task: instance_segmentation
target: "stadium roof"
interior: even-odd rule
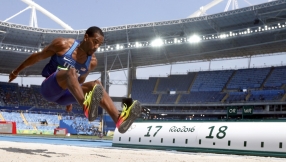
[[[95,53],[98,60],[98,66],[94,72],[101,72],[105,70],[105,55],[107,58],[107,70],[116,70],[128,67],[127,63],[129,57],[130,67],[153,66],[151,65],[201,61],[255,56],[265,54],[270,54],[278,52],[285,52],[286,48],[285,44],[286,40],[286,0],[280,0],[262,4],[216,14],[200,17],[158,22],[103,28],[105,36],[105,44]],[[9,73],[34,51],[38,51],[48,44],[56,37],[63,37],[81,40],[86,30],[60,30],[36,28],[3,22],[0,22],[0,73]],[[27,68],[22,74],[27,75],[40,75],[42,69],[49,60],[44,60],[31,67]],[[153,47],[153,41],[156,37],[163,40],[161,47]],[[195,39],[189,39],[196,33]]]

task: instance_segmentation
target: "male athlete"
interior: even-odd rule
[[[84,83],[84,82],[90,71],[94,70],[97,65],[97,60],[94,54],[103,42],[104,40],[104,34],[100,28],[94,26],[87,29],[87,30],[82,41],[78,42],[77,40],[64,38],[57,38],[53,40],[51,44],[46,47],[40,52],[31,54],[20,66],[13,70],[9,76],[9,82],[13,81],[23,69],[49,57],[50,57],[50,61],[44,68],[41,76],[46,77],[41,86],[41,92],[43,97],[50,102],[55,102],[61,105],[65,105],[70,112],[73,104],[77,102],[83,109],[85,115],[89,121],[94,121],[98,115],[98,107],[99,105],[105,109],[112,118],[115,123],[120,133],[125,133],[137,117],[140,116],[142,109],[140,103],[137,101],[130,101],[125,103],[121,115],[114,105],[111,99],[103,88],[100,82],[96,80],[94,81]]]

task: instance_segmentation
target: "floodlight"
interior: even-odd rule
[[[158,38],[154,40],[151,42],[151,45],[154,47],[159,47],[163,45],[164,43],[162,39]]]
[[[221,34],[220,37],[221,39],[226,38],[226,35],[225,34]]]
[[[174,43],[177,43],[177,38],[174,38]]]
[[[192,36],[187,40],[191,43],[197,43],[201,41],[201,39],[198,35],[194,35]]]
[[[116,47],[117,51],[119,48],[119,44],[117,44]]]
[[[137,47],[142,47],[142,44],[141,44],[137,42],[135,43],[135,47],[139,48]]]

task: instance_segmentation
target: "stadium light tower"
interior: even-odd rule
[[[14,15],[10,17],[3,21],[6,22],[20,14],[29,9],[33,10],[31,12],[31,13],[29,26],[38,28],[37,18],[36,14],[36,10],[38,10],[50,18],[64,28],[64,29],[69,30],[73,30],[72,28],[57,17],[39,5],[31,0],[21,0],[28,5],[28,7],[22,10]]]
[[[200,7],[201,8],[189,16],[187,17],[190,18],[197,17],[201,16],[206,15],[206,11],[210,9],[215,6],[224,1],[225,0],[214,0],[212,1],[208,4],[204,6]],[[239,8],[238,1],[239,0],[227,0],[227,4],[224,10],[224,12],[228,11],[230,9],[234,10]],[[245,2],[250,6],[254,5],[250,3],[249,0],[240,0]],[[269,0],[267,1],[269,2],[274,1],[276,0]],[[261,3],[265,3],[263,1],[268,2],[265,0],[263,0]],[[231,5],[231,9],[230,7]]]
[[[200,7],[200,9],[192,14],[193,15],[188,16],[188,18],[197,17],[205,15],[206,11],[209,9],[222,2],[224,0],[214,0],[208,4],[204,6]]]
[[[229,10],[230,4],[232,6],[232,10],[239,9],[238,2],[238,0],[228,0],[227,4],[224,11],[225,12]],[[246,0],[243,0],[250,5],[251,7],[252,5],[252,4]]]

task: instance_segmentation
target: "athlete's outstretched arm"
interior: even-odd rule
[[[23,62],[14,70],[10,73],[9,78],[9,82],[13,81],[17,76],[20,72],[21,71],[27,67],[31,66],[40,61],[49,57],[50,57],[59,51],[62,51],[65,47],[65,40],[64,42],[63,38],[56,38],[51,44],[46,47],[40,52],[34,53],[32,54]]]

